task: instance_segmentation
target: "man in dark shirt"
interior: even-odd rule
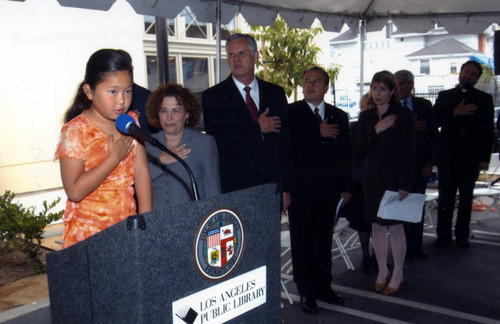
[[[452,89],[440,92],[434,106],[438,127],[441,127],[440,140],[440,155],[438,165],[439,199],[437,232],[438,236],[435,246],[440,247],[449,245],[452,241],[452,221],[457,188],[459,192],[459,203],[455,231],[455,236],[457,247],[466,249],[470,247],[469,236],[470,232],[469,228],[473,190],[480,170],[487,170],[489,164],[493,139],[493,127],[494,109],[492,96],[484,92],[474,88],[482,73],[482,67],[478,62],[471,60],[464,63],[461,68],[458,86]]]

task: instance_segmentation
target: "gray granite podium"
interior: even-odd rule
[[[280,198],[275,185],[264,185],[137,216],[129,218],[69,248],[49,254],[47,260],[52,323],[280,323]],[[241,221],[240,226],[233,215]]]

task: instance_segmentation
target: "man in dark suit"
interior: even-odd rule
[[[146,111],[146,103],[151,91],[135,83],[133,83],[132,101],[129,107],[129,110],[134,111],[138,115],[139,123],[140,127],[144,130],[151,134],[159,132],[159,130],[150,125],[147,120]],[[120,50],[123,54],[127,56],[133,69],[132,58],[128,52],[123,50]]]
[[[146,103],[148,98],[151,93],[151,91],[145,88],[134,83],[133,86],[133,92],[132,101],[129,109],[135,112],[138,116],[140,127],[144,130],[146,130],[149,134],[153,134],[159,132],[159,129],[152,126],[148,123],[146,112]]]
[[[395,73],[395,77],[399,86],[400,94],[400,99],[402,106],[413,112],[414,118],[414,124],[416,132],[416,151],[415,168],[413,186],[410,192],[425,194],[427,183],[432,171],[432,166],[436,164],[436,160],[438,144],[438,133],[432,109],[432,105],[430,101],[423,98],[416,97],[411,94],[414,86],[414,76],[409,70],[401,70]],[[424,211],[422,209],[422,220],[418,223],[411,223],[405,224],[405,230],[407,241],[407,246],[406,259],[411,260],[416,258],[421,259],[427,259],[428,255],[422,248],[423,224]]]
[[[202,93],[203,114],[206,132],[215,138],[219,154],[222,193],[228,192],[268,183],[276,183],[283,186],[281,175],[286,172],[286,164],[288,160],[288,144],[286,116],[287,100],[283,88],[256,78],[254,72],[254,67],[259,57],[255,40],[247,34],[233,34],[226,41],[227,60],[232,74],[227,79],[208,89]],[[286,188],[282,187],[284,210],[289,206],[289,195]]]
[[[438,165],[439,199],[437,233],[438,237],[435,246],[440,247],[448,246],[452,241],[452,221],[457,188],[459,192],[459,203],[455,231],[456,244],[460,248],[466,249],[470,247],[469,236],[469,225],[470,221],[473,190],[480,170],[488,170],[493,140],[493,121],[494,109],[492,96],[484,92],[474,88],[482,73],[482,67],[478,62],[471,60],[464,63],[461,67],[458,86],[452,89],[440,92],[434,106],[438,127],[441,127],[440,140],[440,154]]]
[[[329,88],[329,75],[320,67],[313,67],[306,72],[303,82],[304,100],[289,105],[290,140],[292,156],[291,177],[291,205],[289,209],[289,217],[294,281],[301,297],[300,301],[302,309],[309,314],[317,312],[316,298],[334,304],[343,304],[344,300],[331,289],[331,253],[333,226],[337,203],[344,197],[344,205],[351,198],[350,189],[351,165],[348,115],[341,110],[324,102],[324,96]]]

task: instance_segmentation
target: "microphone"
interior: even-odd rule
[[[155,147],[165,152],[176,159],[186,170],[188,173],[191,183],[192,192],[194,200],[199,200],[199,195],[197,185],[192,171],[185,161],[162,144],[148,133],[139,127],[136,123],[133,117],[127,114],[120,114],[116,120],[116,126],[119,131],[123,133],[128,135],[132,135],[136,138],[146,141],[153,145]]]
[[[158,148],[157,144],[161,144],[148,133],[138,126],[132,116],[125,114],[120,114],[116,120],[116,126],[118,130],[125,134],[129,135],[133,135],[137,138],[141,139],[150,143],[154,146]]]

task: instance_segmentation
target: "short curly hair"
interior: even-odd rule
[[[185,110],[189,115],[186,121],[186,127],[193,128],[197,126],[200,120],[201,114],[201,105],[197,96],[188,89],[172,81],[168,81],[167,83],[158,87],[149,97],[146,104],[146,113],[147,119],[150,125],[159,129],[161,129],[159,114],[164,97],[172,97],[176,98],[178,104],[183,106]]]

